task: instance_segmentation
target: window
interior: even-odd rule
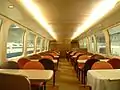
[[[104,33],[102,32],[103,31],[99,32],[95,34],[96,38],[97,47],[97,51],[98,53],[102,53],[105,54],[106,52],[106,46]]]
[[[45,40],[46,39],[42,38],[42,51],[46,50],[45,49]]]
[[[82,40],[84,41],[83,43],[84,45],[83,44],[84,48],[87,48],[87,39],[85,38]]]
[[[48,41],[49,40],[45,39],[45,50],[48,50]]]
[[[47,49],[46,49],[48,52],[49,48],[49,40],[47,40]]]
[[[109,30],[110,40],[111,50],[111,54],[116,56],[120,56],[120,25],[115,27],[114,27],[110,29]]]
[[[37,52],[41,52],[40,51],[41,46],[40,48],[41,43],[41,38],[39,36],[37,39]]]
[[[30,54],[34,52],[34,48],[35,40],[35,35],[32,33],[30,31],[27,37],[27,54]]]
[[[80,40],[79,43],[80,48],[83,48],[84,46],[83,47],[84,43],[83,45],[83,40]]]
[[[0,19],[0,28],[1,30],[2,20],[2,19]]]
[[[12,24],[9,29],[8,34],[7,47],[7,58],[16,57],[17,56],[21,56],[23,52],[23,38],[25,30],[23,30],[23,29],[19,27],[14,24]]]
[[[90,36],[89,39],[90,51],[93,52],[95,51],[94,43],[94,39],[93,36]]]

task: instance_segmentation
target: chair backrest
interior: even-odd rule
[[[41,58],[44,58],[53,60],[54,59],[53,56],[49,55],[43,55],[45,56],[41,56]]]
[[[57,56],[57,54],[53,52],[50,52],[52,53],[48,53],[53,56]]]
[[[69,51],[68,54],[69,55],[74,51]]]
[[[84,68],[84,75],[86,76],[87,75],[87,71],[91,69],[91,68],[94,63],[100,61],[97,59],[88,59],[85,63],[83,70]]]
[[[34,54],[28,57],[30,59],[40,59],[42,57],[38,54]]]
[[[107,62],[101,61],[97,61],[99,62],[96,62],[93,64],[91,69],[113,69],[112,65]]]
[[[78,51],[74,51],[70,53],[70,56],[72,56]]]
[[[93,59],[105,59],[105,57],[101,55],[97,54],[92,55],[90,58]]]
[[[8,61],[3,63],[0,65],[1,70],[2,69],[19,69],[18,63],[14,61]]]
[[[111,58],[113,59],[109,59],[108,62],[109,63],[111,64],[114,69],[120,69],[120,59],[116,58]]]
[[[52,60],[43,58],[44,59],[40,59],[39,62],[43,65],[46,70],[54,70],[54,64]]]
[[[85,55],[81,55],[77,58],[80,59],[89,59],[90,58],[89,55],[87,55],[83,54]]]
[[[28,58],[22,57],[24,58],[20,58],[18,61],[19,68],[23,68],[23,67],[26,63],[30,61]]]
[[[73,56],[77,56],[81,54],[82,53],[78,52]]]
[[[39,69],[43,70],[44,68],[44,67],[40,62],[36,61],[30,61],[26,63],[23,67],[23,69]]]
[[[14,75],[2,73],[0,73],[0,90],[31,90],[30,82],[27,78],[27,77],[19,75]]]

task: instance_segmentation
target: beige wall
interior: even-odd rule
[[[70,49],[78,47],[78,43],[76,42],[71,43],[69,40],[65,40],[65,41],[58,42],[54,41],[51,41],[50,44],[50,50],[58,50],[62,53],[60,54],[62,58],[63,57],[64,59],[66,51],[67,50],[72,50]]]

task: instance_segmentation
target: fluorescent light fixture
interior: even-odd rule
[[[9,9],[13,9],[14,7],[14,5],[9,5],[8,7]]]
[[[111,10],[112,10],[118,1],[120,1],[120,0],[102,0],[102,1],[99,5],[98,4],[96,8],[95,6],[95,8],[92,12],[91,14],[88,18],[84,23],[84,24],[78,27],[76,31],[75,33],[74,31],[72,38],[71,37],[72,41],[74,39],[86,30],[91,26],[94,24],[104,16]]]
[[[54,32],[53,31],[52,27],[49,25],[42,14],[41,9],[40,11],[40,7],[37,6],[33,1],[34,0],[20,0],[20,1],[22,4],[34,18],[35,20],[45,28],[45,31],[46,29],[48,33],[55,39],[57,39],[57,38]]]

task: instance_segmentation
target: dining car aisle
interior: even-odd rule
[[[80,87],[84,85],[81,85],[76,76],[75,71],[73,67],[70,62],[69,63],[66,59],[62,58],[63,59],[60,59],[58,70],[56,73],[56,84],[54,88],[52,85],[52,81],[51,79],[48,83],[48,87],[47,90],[90,90],[88,88]]]
[[[60,90],[79,90],[79,82],[77,78],[74,70],[73,67],[70,62],[69,62],[65,59],[60,59],[58,71],[56,75],[56,85],[58,85],[59,89]]]

